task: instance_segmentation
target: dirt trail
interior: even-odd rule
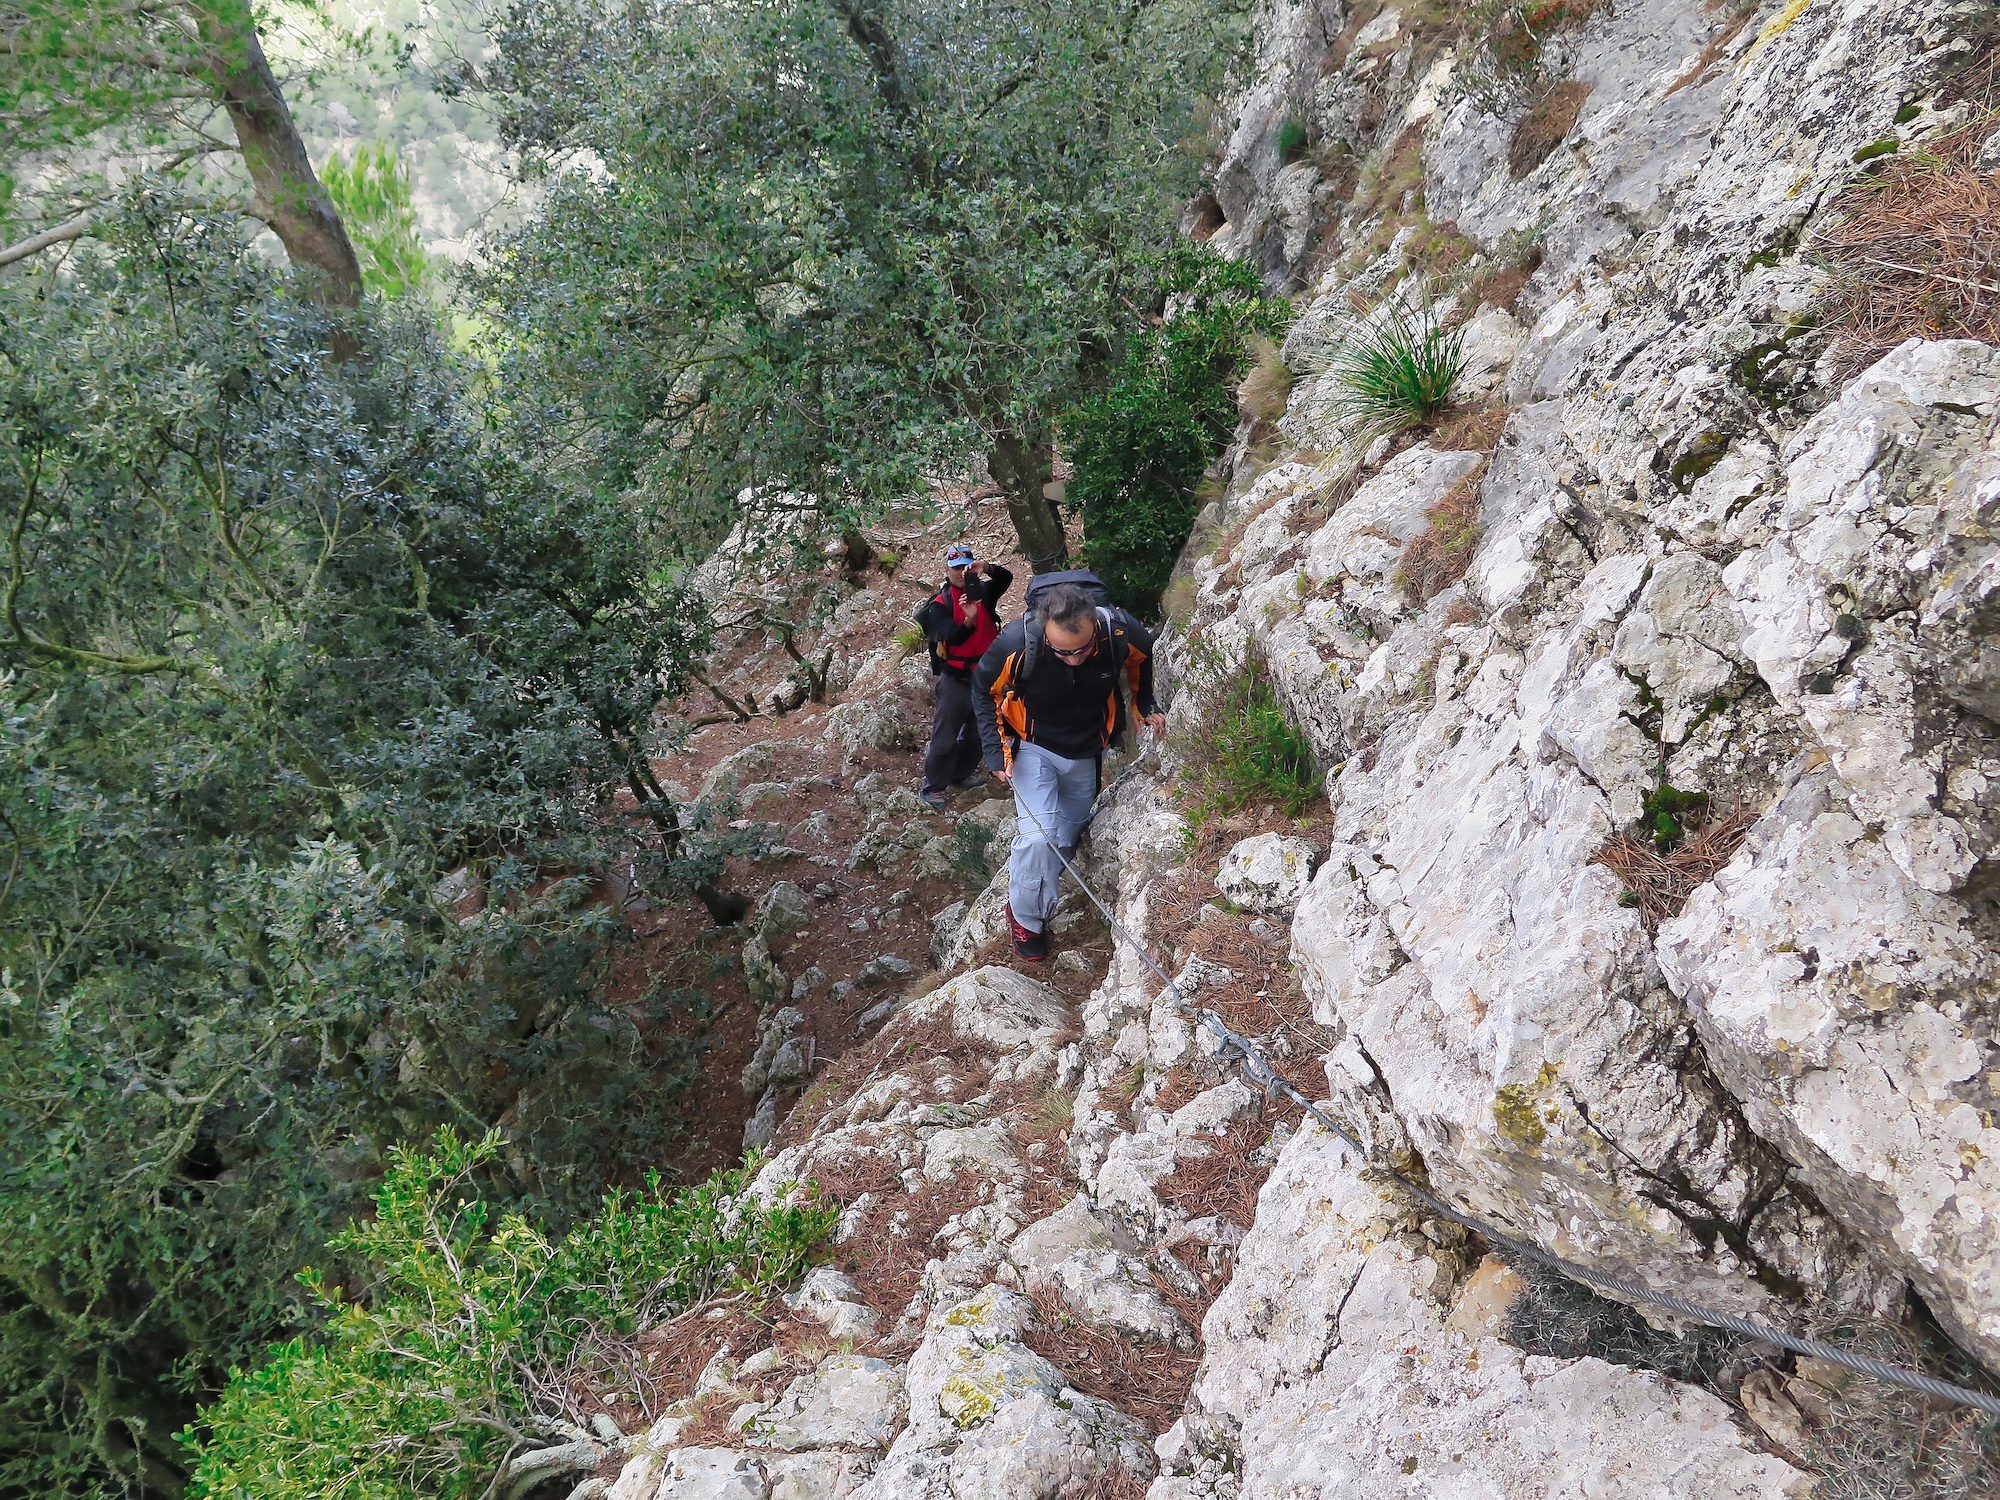
[[[916,791],[930,712],[929,691],[912,669],[892,690],[908,731],[891,749],[865,745],[846,754],[824,743],[836,712],[851,697],[837,687],[823,704],[696,728],[682,747],[654,763],[660,779],[692,794],[721,762],[756,745],[769,749],[747,784],[783,787],[742,812],[767,826],[778,846],[775,857],[731,860],[719,885],[755,902],[780,881],[790,880],[810,897],[811,921],[782,958],[787,976],[820,970],[826,982],[790,1001],[805,1013],[800,1035],[812,1038],[814,1078],[875,1029],[856,1026],[863,1016],[897,993],[921,994],[938,980],[931,953],[932,915],[984,888],[992,866],[974,857],[974,838],[954,870],[919,873],[908,858],[887,869],[847,863],[871,816],[855,788],[877,774],[886,785]],[[690,899],[668,907],[633,901],[627,918],[633,941],[617,960],[611,994],[618,1003],[635,1003],[648,990],[694,989],[708,998],[709,1012],[656,1038],[662,1049],[697,1047],[699,1078],[678,1106],[688,1111],[686,1145],[673,1164],[678,1179],[691,1182],[742,1156],[744,1127],[759,1103],[739,1082],[756,1048],[760,1014],[741,963],[751,925],[717,926],[699,903]],[[1028,573],[1000,499],[963,497],[946,506],[936,521],[883,526],[868,533],[881,558],[840,580],[841,603],[833,629],[800,633],[796,642],[809,657],[833,647],[837,661],[856,664],[893,641],[941,578],[943,547],[961,539],[1017,575],[1001,615],[1015,615]],[[774,634],[751,628],[725,640],[708,665],[710,680],[738,701],[747,692],[763,705],[793,665]],[[959,796],[944,815],[906,818],[908,825],[942,837],[966,822],[991,793],[975,789]],[[856,983],[867,964],[886,957],[907,963],[911,972],[884,985]],[[1069,972],[1038,976],[1065,990],[1094,985],[1096,976]],[[780,1119],[811,1082],[810,1077],[778,1098]],[[695,718],[720,709],[697,694],[684,710]]]

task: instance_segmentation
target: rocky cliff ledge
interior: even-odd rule
[[[1793,0],[1723,12],[1682,0],[1630,0],[1557,18],[1525,83],[1479,73],[1494,44],[1417,7],[1286,6],[1262,19],[1262,70],[1189,228],[1298,294],[1288,405],[1247,422],[1184,565],[1168,647],[1179,744],[1229,675],[1261,669],[1326,768],[1326,814],[1307,828],[1231,829],[1306,840],[1292,866],[1213,901],[1222,846],[1189,843],[1171,799],[1174,759],[1123,781],[1085,844],[1090,874],[1191,990],[1264,1040],[1288,1075],[1355,1127],[1372,1156],[1557,1255],[1795,1329],[1875,1328],[2000,1372],[2000,651],[2000,349],[1964,338],[1857,343],[1824,313],[1839,287],[1814,246],[1866,172],[1993,118],[1961,81],[1994,48],[1991,7],[1943,0]],[[1779,1496],[1853,1493],[1831,1429],[1864,1422],[1837,1373],[1633,1320],[1611,1359],[1524,1337],[1522,1309],[1562,1297],[1414,1208],[1352,1152],[1219,1068],[1127,950],[1081,1006],[1005,968],[959,969],[990,936],[997,887],[939,932],[948,973],[793,1110],[757,1190],[818,1178],[850,1204],[838,1256],[797,1299],[821,1343],[719,1353],[702,1378],[730,1419],[664,1418],[609,1490],[613,1496],[1085,1497]],[[1326,354],[1351,309],[1428,264],[1439,311],[1467,329],[1469,415],[1373,443],[1352,437]],[[1420,575],[1414,551],[1455,516],[1457,557]]]

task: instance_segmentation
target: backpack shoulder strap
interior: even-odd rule
[[[1119,611],[1112,608],[1100,606],[1096,612],[1111,647],[1114,672],[1123,672],[1129,648],[1128,636],[1118,622]]]

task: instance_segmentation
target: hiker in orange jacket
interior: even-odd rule
[[[1124,728],[1127,695],[1134,710],[1154,733],[1165,728],[1154,698],[1152,636],[1130,614],[1108,603],[1101,582],[1087,572],[1038,576],[1029,587],[1027,617],[1002,629],[973,674],[973,702],[988,770],[1015,793],[1018,827],[1010,853],[1008,920],[1015,954],[1026,961],[1041,961],[1049,952],[1046,924],[1060,897],[1061,862],[1080,837],[1098,789],[1103,752]]]

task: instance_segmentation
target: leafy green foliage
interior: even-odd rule
[[[1354,320],[1334,347],[1325,367],[1344,387],[1334,407],[1358,437],[1365,439],[1396,432],[1436,419],[1449,405],[1465,363],[1462,328],[1447,328],[1427,302],[1415,305],[1395,295],[1371,316]]]
[[[577,441],[688,527],[727,528],[740,506],[807,512],[812,528],[828,533],[1012,442],[1032,451],[1070,400],[1102,377],[1136,264],[1165,246],[1197,165],[1189,150],[1245,34],[1241,17],[1211,0],[1090,0],[1026,7],[1004,0],[940,7],[909,0],[787,0],[688,7],[656,0],[605,10],[578,0],[521,0],[497,32],[507,140],[548,173],[546,207],[480,278],[510,383],[553,393]]]
[[[1295,116],[1288,116],[1279,126],[1275,143],[1280,163],[1289,163],[1297,158],[1306,148],[1308,141],[1308,132],[1304,122]]]
[[[1083,401],[1064,421],[1074,469],[1066,497],[1082,509],[1085,558],[1121,604],[1146,618],[1156,618],[1168,578],[1197,512],[1195,486],[1235,426],[1234,379],[1252,336],[1281,333],[1290,315],[1283,300],[1266,297],[1254,267],[1225,260],[1201,247],[1179,247],[1159,263],[1155,298],[1169,313],[1159,325],[1143,327],[1128,338],[1121,362],[1103,394]]]
[[[1221,678],[1208,695],[1209,705],[1196,732],[1202,753],[1190,757],[1182,775],[1184,808],[1195,831],[1212,818],[1255,805],[1272,807],[1287,817],[1299,817],[1323,794],[1310,742],[1290,721],[1262,663],[1254,658]],[[1196,662],[1196,670],[1217,675],[1221,664],[1211,659]]]
[[[364,283],[369,292],[389,299],[406,295],[420,288],[428,269],[428,258],[419,237],[407,168],[387,142],[358,148],[351,164],[334,155],[320,173],[322,184],[346,226],[362,264]]]
[[[1707,811],[1710,799],[1706,793],[1682,791],[1664,780],[1644,797],[1640,824],[1661,852],[1671,851],[1683,838],[1690,823],[1698,823]]]
[[[365,1197],[392,1144],[450,1122],[477,1134],[504,1120],[513,1146],[487,1166],[490,1192],[563,1218],[666,1149],[664,1099],[686,1080],[690,1056],[654,1039],[685,996],[611,1004],[604,983],[620,926],[596,898],[599,874],[644,831],[606,816],[621,785],[644,797],[660,705],[703,642],[705,619],[672,554],[631,504],[538,459],[532,406],[478,413],[422,322],[392,304],[368,315],[369,361],[328,362],[325,318],[246,251],[232,221],[144,195],[54,276],[0,281],[0,784],[0,1493],[177,1493],[184,1455],[171,1439],[226,1367],[311,1318],[291,1277]],[[706,856],[701,834],[655,800],[667,830],[643,842],[642,870],[665,880]]]
[[[281,1343],[257,1369],[237,1372],[207,1419],[208,1431],[184,1436],[196,1455],[194,1496],[297,1500],[479,1495],[529,1434],[553,1430],[524,1375],[553,1372],[597,1328],[623,1334],[722,1293],[762,1296],[796,1281],[839,1218],[835,1205],[764,1205],[744,1195],[749,1169],[717,1174],[699,1188],[669,1195],[654,1176],[643,1196],[613,1192],[596,1215],[558,1241],[518,1214],[501,1214],[470,1194],[475,1175],[501,1153],[497,1132],[468,1143],[446,1128],[428,1151],[398,1150],[376,1198],[376,1217],[345,1230],[332,1245],[371,1276],[366,1298],[348,1301],[312,1271],[300,1278],[328,1313],[324,1332]]]

